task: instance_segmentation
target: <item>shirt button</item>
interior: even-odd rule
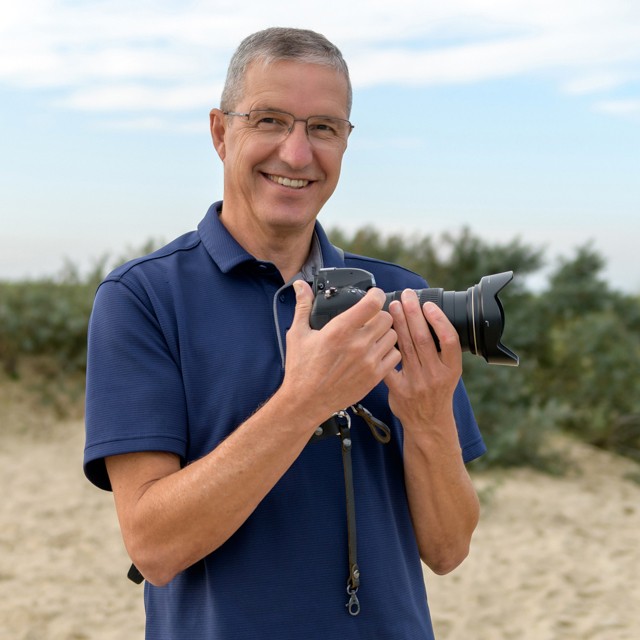
[[[286,301],[286,297],[284,293],[282,293],[279,295],[279,299],[281,303],[284,303]]]

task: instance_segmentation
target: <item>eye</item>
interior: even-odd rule
[[[308,127],[309,134],[319,137],[326,138],[338,137],[341,133],[341,121],[330,118],[314,118],[309,120]]]
[[[252,125],[261,130],[270,131],[288,130],[291,126],[290,121],[291,118],[288,114],[276,112],[256,110],[258,111],[252,111],[250,115],[250,121]]]

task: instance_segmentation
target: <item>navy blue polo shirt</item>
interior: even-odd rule
[[[171,451],[187,464],[209,453],[276,391],[283,379],[285,336],[294,316],[295,294],[272,264],[256,260],[235,241],[219,220],[220,202],[212,206],[195,231],[182,236],[156,252],[123,265],[111,273],[98,288],[89,329],[86,422],[85,474],[97,487],[111,489],[103,458],[116,454],[144,451]],[[391,442],[384,445],[374,439],[363,421],[356,417],[352,421],[353,464],[360,572],[360,615],[351,617],[346,609],[348,562],[344,482],[339,438],[330,438],[310,444],[237,532],[220,548],[177,576],[164,588],[144,583],[148,640],[223,640],[257,638],[285,640],[378,639],[428,639],[433,637],[420,560],[410,517],[403,476],[401,426],[388,408],[386,385],[380,383],[361,403],[391,428]],[[378,286],[388,291],[427,286],[420,277],[396,265],[337,251],[317,222],[315,232],[315,259],[325,267],[354,266],[373,272]],[[482,454],[486,450],[461,383],[454,396],[454,411],[465,462]]]

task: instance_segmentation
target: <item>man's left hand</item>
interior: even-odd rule
[[[430,301],[421,306],[415,291],[408,289],[401,294],[401,300],[392,302],[388,309],[393,318],[393,325],[398,337],[397,344],[402,356],[402,368],[391,372],[384,379],[390,391],[389,400],[391,410],[402,421],[406,428],[414,428],[440,422],[443,417],[451,415],[453,393],[462,373],[462,358],[459,338],[455,329],[441,309]],[[440,345],[439,352],[427,324],[433,328]]]

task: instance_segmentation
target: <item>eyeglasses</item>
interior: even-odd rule
[[[337,148],[345,145],[354,126],[347,120],[329,116],[311,116],[305,119],[297,118],[290,113],[273,110],[267,110],[257,109],[246,113],[223,111],[224,115],[245,118],[248,126],[260,133],[267,140],[274,143],[282,142],[292,131],[296,122],[304,122],[308,140],[316,147]]]

